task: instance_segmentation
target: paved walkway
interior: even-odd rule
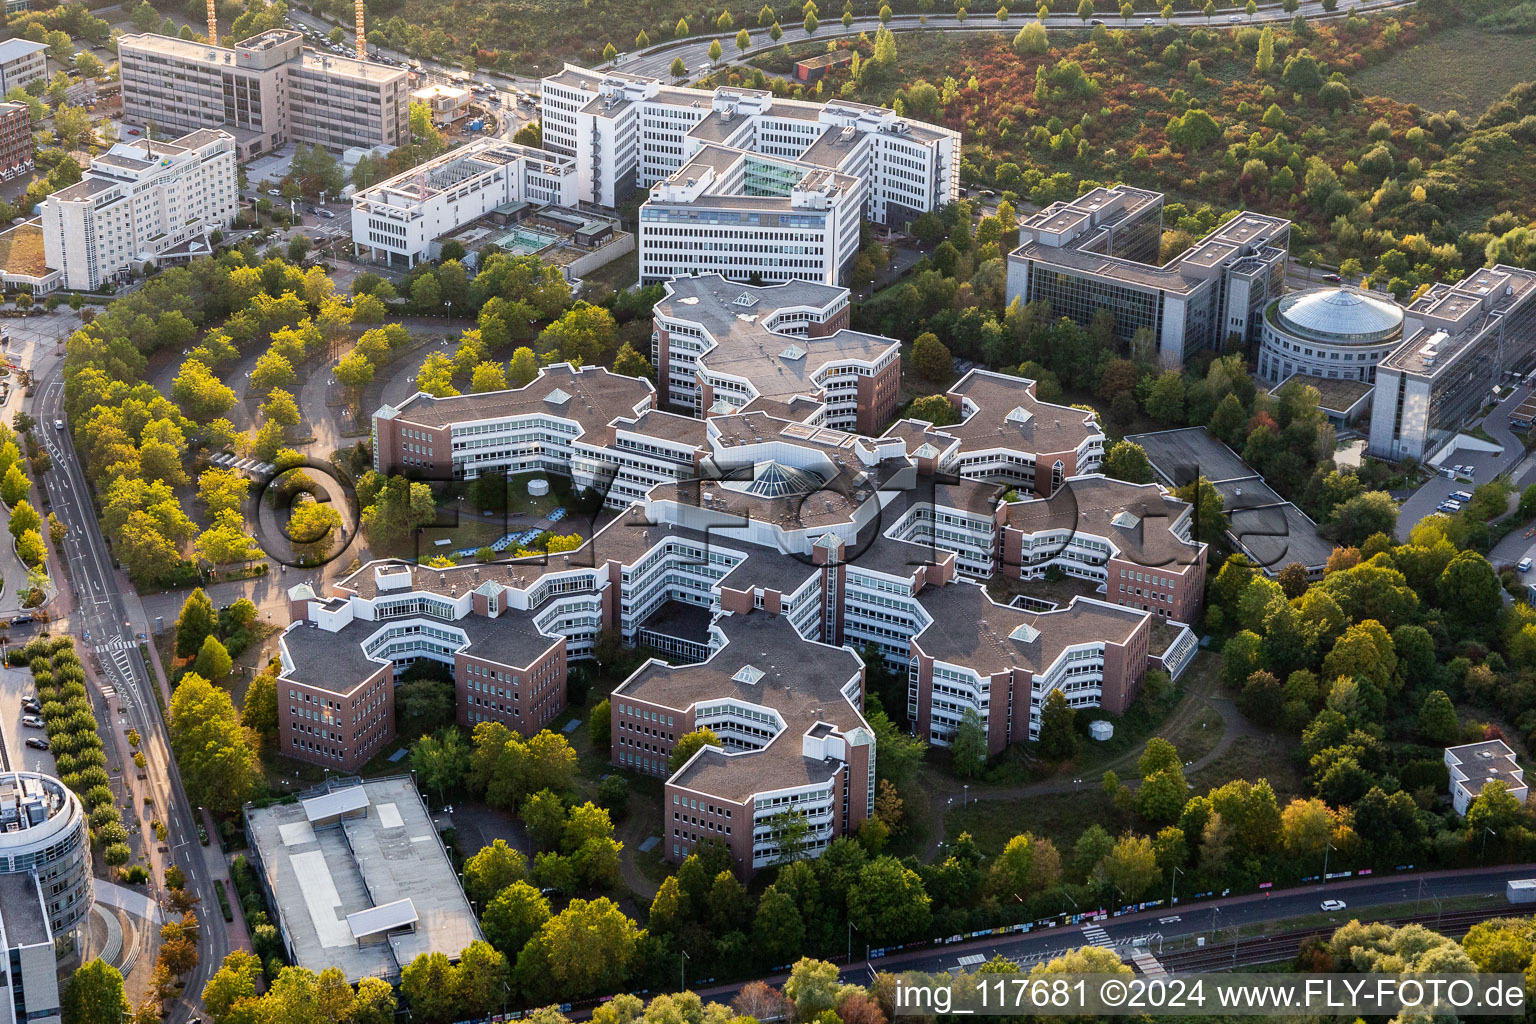
[[[1082,786],[1071,777],[1060,776],[1038,782],[1013,786],[991,787],[975,783],[970,784],[968,794],[950,778],[925,771],[921,780],[929,795],[929,832],[923,860],[930,863],[936,859],[945,836],[945,820],[957,795],[968,803],[988,801],[1010,801],[1028,797],[1072,793]],[[1217,760],[1239,739],[1259,735],[1261,731],[1244,717],[1229,697],[1191,691],[1180,703],[1154,734],[1162,735],[1176,730],[1205,707],[1215,710],[1223,718],[1223,735],[1212,750],[1184,767],[1186,776],[1194,774]],[[1133,766],[1145,747],[1141,744],[1097,769],[1100,775],[1106,770],[1122,771]],[[1126,779],[1125,784],[1133,789],[1139,786],[1140,779]],[[1097,778],[1082,780],[1082,784],[1100,785]]]
[[[161,921],[161,909],[152,899],[142,892],[99,878],[93,878],[93,890],[95,899],[99,902],[115,906],[139,917],[157,923]]]

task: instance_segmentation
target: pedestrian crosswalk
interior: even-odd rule
[[[1092,945],[1107,948],[1112,948],[1114,944],[1107,932],[1097,924],[1083,925],[1082,929],[1085,939]]]
[[[94,645],[93,649],[99,653],[125,652],[133,649],[137,646],[134,641],[122,638],[102,642]]]

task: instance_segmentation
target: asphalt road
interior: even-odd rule
[[[1005,957],[1026,967],[1086,945],[1105,945],[1127,955],[1132,945],[1144,945],[1155,955],[1161,943],[1205,937],[1210,946],[1231,943],[1241,927],[1319,915],[1322,899],[1343,899],[1347,909],[1330,916],[1330,923],[1378,919],[1373,909],[1414,903],[1421,913],[1435,914],[1438,900],[1485,895],[1491,908],[1503,902],[1506,880],[1536,876],[1536,863],[1495,868],[1346,880],[1279,891],[1268,897],[1258,894],[1166,906],[1091,922],[1038,929],[1018,936],[989,936],[933,948],[873,957],[857,944],[851,945],[855,959],[839,971],[842,982],[867,985],[874,972],[938,972],[957,967],[962,956]],[[706,1001],[729,1002],[746,982],[694,989]],[[781,974],[761,979],[777,985],[787,976]],[[1512,915],[1525,908],[1510,907]]]
[[[781,40],[771,40],[768,29],[746,26],[752,44],[745,52],[735,49],[734,32],[702,33],[682,43],[659,43],[645,50],[621,54],[619,65],[603,64],[602,68],[615,67],[627,73],[670,79],[669,66],[679,56],[692,73],[708,59],[709,43],[718,39],[726,52],[722,65],[745,59],[785,44],[845,37],[873,31],[881,24],[877,18],[857,18],[847,27],[829,15],[813,35],[805,32],[802,24],[781,24]],[[893,31],[1007,32],[1011,35],[1032,18],[1023,5],[1007,21],[999,22],[994,13],[977,10],[962,23],[951,13],[894,16],[887,25]],[[1230,27],[1232,17],[1241,19],[1240,24],[1287,23],[1295,17],[1278,3],[1261,4],[1252,18],[1233,9],[1209,19],[1199,12],[1178,13],[1166,24],[1161,17],[1154,17],[1155,25]],[[1351,14],[1413,5],[1414,0],[1367,0],[1330,13],[1324,10],[1320,0],[1304,0],[1297,11],[1311,21],[1342,19]],[[1083,30],[1085,22],[1072,13],[1051,14],[1044,20],[1047,28]],[[336,23],[294,9],[289,16],[295,21],[328,32]],[[422,70],[436,76],[452,75],[461,68],[422,59]],[[1117,16],[1107,15],[1102,19],[1110,28],[1140,27],[1147,15],[1142,12],[1123,24]],[[511,76],[515,86],[538,95],[537,79]],[[371,47],[372,52],[400,59],[410,56],[384,47]],[[355,34],[348,23],[342,26],[346,45],[355,46]],[[558,70],[552,58],[548,67],[536,66],[542,75]],[[622,46],[627,40],[614,39],[614,46]],[[509,76],[496,75],[497,82]]]
[[[1402,504],[1395,532],[1400,541],[1406,540],[1413,527],[1426,517],[1435,513],[1437,508],[1452,492],[1460,490],[1472,491],[1475,485],[1491,481],[1501,474],[1514,471],[1525,455],[1523,441],[1509,428],[1509,416],[1532,391],[1523,384],[1516,388],[1481,421],[1482,428],[1504,447],[1500,453],[1461,450],[1445,461],[1475,467],[1471,484],[1435,474]]]
[[[174,862],[185,872],[187,889],[200,898],[199,965],[186,982],[188,997],[170,1007],[166,1019],[176,1024],[192,1016],[204,984],[229,951],[227,932],[219,915],[217,894],[203,858],[195,818],[170,755],[167,730],[151,691],[155,684],[142,659],[126,607],[122,583],[97,520],[84,475],[67,430],[55,429],[55,419],[62,419],[64,386],[58,366],[42,382],[32,409],[54,468],[43,477],[51,508],[70,528],[62,547],[75,588],[75,606],[68,628],[99,661],[101,677],[117,691],[116,700],[108,700],[112,729],[137,728],[148,763],[148,779],[134,782],[136,801],[146,786],[169,831],[167,844],[154,844],[152,834],[142,836],[155,871],[154,894],[160,895],[164,867]]]

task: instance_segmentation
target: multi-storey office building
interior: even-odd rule
[[[289,591],[291,623],[279,639],[282,673],[277,681],[280,743],[288,755],[353,771],[374,756],[394,737],[393,690],[395,671],[424,658],[449,665],[456,685],[459,722],[468,726],[492,719],[528,736],[542,729],[565,704],[566,637],[545,633],[511,593],[519,581],[503,573],[459,574],[396,563],[371,563],[337,583],[330,598],[322,600],[306,584]]]
[[[1536,367],[1536,271],[1501,265],[1480,269],[1456,284],[1436,284],[1406,308],[1402,344],[1378,365],[1371,413],[1368,452],[1384,459],[1427,459],[1440,449],[1485,402],[1505,371],[1526,373]]]
[[[1104,585],[1104,601],[1153,613],[1163,618],[1189,622],[1199,614],[1205,580],[1206,545],[1192,540],[1193,508],[1173,498],[1157,484],[1132,484],[1099,475],[1071,477],[1049,497],[1006,503],[1001,510],[1001,571],[1024,580],[1042,578],[1053,566],[1074,577]]]
[[[611,508],[630,503],[575,552],[444,569],[367,564],[333,589],[332,599],[300,592],[285,643],[300,651],[279,690],[299,695],[318,681],[348,710],[406,657],[432,656],[451,664],[463,722],[504,721],[530,731],[548,719],[528,715],[529,695],[516,687],[542,666],[559,679],[570,660],[590,657],[601,629],[686,667],[649,664],[614,694],[614,765],[666,779],[666,814],[677,814],[663,854],[681,860],[703,838],[724,840],[744,873],[777,857],[777,817],[787,810],[813,820],[812,853],[866,815],[873,742],[864,742],[858,662],[846,648],[877,650],[910,678],[908,716],[931,742],[947,743],[970,706],[983,715],[992,749],[1036,735],[1044,697],[1062,688],[1076,706],[1122,711],[1136,694],[1149,665],[1179,673],[1196,651],[1193,633],[1180,622],[1198,614],[1203,548],[1188,540],[1188,509],[1156,489],[1076,474],[1096,461],[1103,437],[1089,415],[1036,402],[1032,382],[979,373],[960,382],[951,397],[967,416],[957,437],[914,423],[876,438],[825,426],[825,395],[761,396],[701,420],[653,409],[650,385],[593,369],[548,368],[529,388],[446,399],[415,398],[375,415],[377,468],[458,478],[493,468],[570,474],[574,483],[606,490]],[[972,582],[1007,574],[1035,581],[1053,560],[1075,576],[1067,592],[1043,583],[1004,608]],[[674,774],[667,767],[678,737],[704,723],[723,741]],[[1041,449],[1074,473],[1041,485],[1052,499],[1003,500],[1026,480],[1032,492]],[[339,634],[358,649],[358,665],[338,681],[317,644]],[[719,323],[694,310],[687,282],[676,282],[666,311],[678,325]],[[1006,623],[1007,657],[982,633],[963,645],[951,620]],[[837,309],[822,293],[803,305],[822,324],[836,319]],[[1128,574],[1184,560],[1172,584]],[[695,373],[710,371],[724,344],[695,353]],[[730,315],[743,322],[767,321],[751,304]],[[490,435],[476,463],[465,443]]]
[[[47,44],[17,37],[0,41],[0,95],[8,94],[12,89],[25,88],[31,81],[47,79],[46,62]]]
[[[34,772],[19,771],[0,774],[0,953],[6,957],[0,975],[0,1021],[11,1023],[59,1024],[61,1008],[55,940],[65,938],[89,912],[93,901],[89,840],[85,812],[78,798],[57,779]]]
[[[1396,303],[1348,288],[1331,288],[1292,293],[1269,303],[1262,328],[1258,365],[1260,377],[1278,384],[1293,375],[1374,383],[1377,365],[1401,344],[1404,312]]]
[[[169,143],[145,139],[117,143],[94,159],[81,181],[55,192],[40,205],[47,266],[62,272],[64,287],[89,291],[128,275],[136,264],[184,261],[211,253],[210,234],[228,226],[238,210],[238,185],[234,139],[224,131],[198,130]]]
[[[0,103],[0,180],[6,180],[32,171],[35,165],[33,137],[31,132],[30,111],[28,105],[16,103]]]
[[[743,280],[843,282],[856,250],[859,218],[896,226],[959,198],[960,135],[952,130],[900,117],[891,110],[841,101],[824,104],[777,99],[767,92],[726,87],[707,92],[665,86],[659,80],[616,72],[595,72],[568,65],[542,82],[544,146],[577,158],[580,201],[609,207],[621,204],[638,188],[658,188],[641,210],[639,237],[641,278],[644,283],[704,270]]]
[[[570,158],[495,139],[477,139],[466,146],[441,155],[396,176],[353,194],[352,237],[355,250],[377,261],[408,267],[431,257],[433,240],[481,217],[506,204],[524,202],[569,206],[575,204],[575,162]]]
[[[124,35],[118,39],[124,118],[135,123],[154,122],[159,128],[183,131],[222,127],[235,136],[241,160],[294,141],[339,150],[354,147],[400,146],[409,141],[407,72],[393,67],[306,50],[301,32],[275,28],[225,47],[150,33]]]
[[[653,362],[667,389],[667,402],[699,416],[735,413],[761,400],[782,405],[804,396],[821,407],[815,424],[872,434],[888,422],[898,403],[900,376],[900,343],[893,339],[849,330],[849,296],[846,288],[801,282],[765,287],[738,284],[716,274],[672,278],[654,311]]]
[[[1151,619],[1147,614],[1080,596],[1065,607],[1037,613],[995,603],[981,585],[963,583],[924,591],[922,603],[928,622],[912,640],[908,714],[915,721],[917,734],[939,745],[952,739],[967,711],[975,711],[985,728],[989,753],[997,753],[1013,742],[1039,738],[1041,709],[1049,692],[1060,689],[1074,708],[1101,707],[1116,714],[1124,711],[1135,698],[1149,664]],[[1194,650],[1194,635],[1185,628],[1179,636],[1191,657]]]
[[[1007,484],[1047,497],[1070,476],[1095,472],[1102,462],[1105,438],[1092,413],[1037,400],[1034,381],[975,368],[952,387],[946,396],[964,418],[957,424],[937,428],[927,421],[908,419],[892,425],[883,437],[903,440],[923,472]]]
[[[723,841],[743,874],[778,862],[786,853],[817,857],[836,836],[852,833],[873,812],[876,741],[862,715],[864,667],[852,649],[805,641],[783,617],[751,611],[722,615],[710,627],[710,654],[701,663],[673,666],[653,658],[617,687],[610,696],[612,763],[650,772],[665,764],[676,739],[698,728],[710,728],[721,744],[700,749],[666,781],[663,793],[664,839],[669,860],[684,860],[702,839]],[[784,849],[785,822],[792,815],[806,826],[801,845],[794,852]]]
[[[374,468],[381,473],[412,473],[432,480],[473,479],[483,472],[496,471],[509,475],[536,470],[569,476],[575,441],[602,430],[619,417],[637,416],[653,407],[655,388],[649,381],[619,375],[597,366],[575,370],[567,363],[544,368],[533,382],[521,389],[439,398],[419,391],[397,407],[385,406],[374,414],[372,444]]]
[[[1020,222],[1020,245],[1008,257],[1008,299],[1049,302],[1053,314],[1087,325],[1100,308],[1113,313],[1118,336],[1129,343],[1140,330],[1150,331],[1163,366],[1176,367],[1192,354],[1203,349],[1223,350],[1231,339],[1243,344],[1257,337],[1265,305],[1282,293],[1290,224],[1287,220],[1254,213],[1239,213],[1164,266],[1158,266],[1163,195],[1122,185],[1096,188],[1072,201],[1056,203]]]

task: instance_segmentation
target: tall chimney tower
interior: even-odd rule
[[[356,37],[355,53],[358,59],[367,61],[367,46],[365,33],[364,0],[354,0],[355,7]]]
[[[217,45],[218,39],[218,31],[216,9],[216,0],[207,0],[206,7],[207,17],[208,39],[209,45]]]

